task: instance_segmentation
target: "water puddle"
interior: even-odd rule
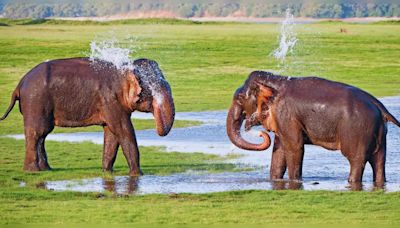
[[[176,192],[174,193],[186,192],[199,193],[234,190],[257,189],[276,189],[276,184],[272,183],[267,180],[272,148],[261,152],[245,151],[233,146],[227,137],[225,124],[227,111],[213,111],[209,112],[182,112],[176,114],[176,119],[202,121],[203,125],[193,127],[173,129],[167,137],[159,137],[154,130],[136,131],[139,145],[144,146],[164,146],[166,152],[179,152],[188,153],[199,152],[219,155],[238,154],[243,155],[226,162],[254,168],[255,172],[240,172],[217,174],[176,174],[168,176],[158,176],[146,175],[139,178],[134,185],[130,184],[127,177],[115,177],[112,184],[116,192],[128,192],[127,188],[138,194]],[[349,167],[347,159],[338,151],[329,151],[317,146],[306,145],[303,166],[303,176],[304,180],[300,189],[311,190],[346,190]],[[386,186],[386,191],[400,191],[400,128],[390,123],[388,124],[387,147],[386,176],[388,182]],[[46,188],[55,190],[104,191],[111,188],[107,187],[106,181],[100,178],[75,181],[45,182]],[[50,134],[46,140],[76,142],[89,141],[98,144],[103,144],[103,132],[86,133]],[[400,119],[400,96],[396,97],[389,97],[380,99],[394,116]],[[364,173],[364,190],[372,189],[372,170],[368,164]],[[256,130],[245,135],[248,140],[255,142],[260,141]],[[134,118],[148,119],[154,117],[141,113],[133,113]],[[24,135],[8,135],[16,139],[24,139]],[[320,184],[312,184],[316,181]]]
[[[305,190],[335,190],[339,191],[358,190],[373,191],[377,189],[382,189],[387,192],[400,191],[400,184],[388,182],[385,186],[374,186],[371,182],[360,185],[349,185],[346,181],[342,180],[326,179],[319,182],[313,181],[307,178],[302,182],[274,181],[270,181],[264,177],[268,174],[261,172],[241,172],[237,173],[229,172],[228,173],[208,174],[176,174],[165,176],[146,175],[141,177],[136,177],[118,176],[111,179],[96,178],[79,180],[55,181],[45,182],[39,186],[48,190],[59,191],[99,192],[108,191],[119,195],[136,194],[140,195],[149,194],[168,194],[191,193],[199,194],[229,191],[246,190],[283,190],[287,189],[296,190],[300,189]]]

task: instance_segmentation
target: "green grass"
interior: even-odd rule
[[[387,223],[400,224],[400,193],[364,192],[246,191],[199,195],[182,194],[178,195],[117,196],[109,193],[103,195],[95,193],[52,192],[36,188],[36,184],[48,180],[76,179],[103,176],[108,177],[101,170],[102,146],[89,143],[82,144],[46,142],[49,160],[54,169],[50,172],[24,173],[22,169],[24,154],[24,142],[0,137],[0,223],[206,223],[339,223],[352,224],[367,223],[371,224]],[[33,21],[26,20],[17,22],[1,19],[0,23],[11,26],[0,26],[0,115],[8,106],[11,94],[21,77],[34,66],[48,59],[82,56],[88,51],[89,43],[96,35],[105,34],[111,30],[120,37],[137,36],[140,48],[134,56],[152,58],[158,62],[171,85],[177,111],[221,110],[229,107],[233,93],[243,82],[251,71],[263,69],[276,71],[278,63],[269,55],[277,46],[278,24],[208,23],[144,21],[116,22],[105,24],[83,22]],[[400,27],[397,23],[370,24],[323,23],[296,26],[299,39],[295,55],[288,57],[289,67],[282,73],[288,75],[314,75],[355,85],[377,96],[400,95]],[[224,158],[202,154],[164,153],[161,148],[141,147],[142,168],[145,174],[157,174],[162,175],[190,170],[202,170],[214,172],[237,170],[235,166],[223,163]],[[0,135],[22,133],[22,119],[16,107],[8,118],[0,123]],[[127,175],[128,169],[124,158],[120,151],[115,168],[115,175]],[[133,120],[136,129],[153,128],[153,121]],[[55,132],[90,131],[101,131],[99,127],[72,129],[56,129]],[[199,123],[193,122],[176,121],[175,128]],[[27,187],[18,187],[21,181],[27,182]],[[340,28],[345,28],[348,33],[340,33]]]
[[[196,224],[218,224],[222,223],[235,224],[289,224],[293,223],[300,224],[342,224],[348,226],[354,224],[398,224],[400,220],[400,214],[398,208],[400,207],[399,194],[367,193],[313,192],[279,191],[247,191],[197,195],[182,194],[178,195],[159,195],[120,197],[95,194],[40,192],[35,194],[17,189],[0,195],[9,210],[2,210],[0,217],[3,223],[59,223],[67,224],[72,223],[105,223]]]

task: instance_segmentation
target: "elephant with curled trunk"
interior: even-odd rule
[[[289,180],[298,180],[302,178],[302,166],[304,150],[304,144],[318,145],[330,150],[341,150],[342,154],[349,160],[350,168],[349,182],[354,183],[361,182],[365,165],[368,161],[372,165],[374,182],[385,183],[385,166],[387,122],[392,122],[400,127],[400,123],[388,111],[381,102],[366,92],[352,86],[315,77],[292,78],[274,75],[268,72],[256,71],[251,73],[243,86],[238,89],[234,95],[233,102],[227,117],[227,132],[231,142],[242,149],[251,150],[266,150],[271,144],[268,133],[260,132],[265,141],[260,144],[252,144],[241,137],[240,130],[243,122],[245,121],[245,130],[249,130],[253,126],[262,125],[266,130],[275,133],[275,140],[272,155],[270,174],[270,179],[282,179],[287,167]]]
[[[155,118],[157,132],[161,137],[168,134],[174,122],[175,110],[171,90],[156,62],[148,59],[139,59],[133,62],[133,68],[121,70],[111,63],[99,60],[92,61],[87,58],[73,58],[48,61],[40,64],[35,67],[24,76],[12,95],[11,103],[6,113],[0,120],[4,120],[15,105],[16,101],[19,100],[20,111],[23,115],[26,144],[26,153],[24,165],[24,170],[29,171],[50,170],[45,149],[45,138],[56,126],[65,127],[79,127],[93,125],[103,125],[104,132],[103,170],[108,171],[112,170],[119,146],[121,146],[130,169],[130,176],[136,176],[141,174],[138,147],[134,130],[130,117],[133,111],[152,112]]]

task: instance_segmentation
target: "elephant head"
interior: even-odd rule
[[[269,135],[265,132],[261,131],[259,136],[264,138],[264,142],[260,144],[254,144],[247,141],[241,136],[240,130],[243,122],[245,121],[245,130],[247,131],[251,129],[251,127],[258,125],[263,125],[268,130],[273,130],[275,129],[272,117],[271,108],[276,91],[272,88],[265,85],[259,78],[257,72],[253,72],[243,86],[241,87],[235,92],[232,104],[229,110],[227,118],[227,133],[232,143],[240,148],[248,150],[254,150],[258,151],[268,149],[271,143]]]
[[[132,80],[134,85],[132,90],[128,93],[131,98],[129,100],[134,103],[133,110],[137,110],[143,112],[152,112],[155,119],[157,133],[161,136],[167,135],[172,127],[175,115],[175,109],[170,86],[166,80],[158,65],[155,61],[147,59],[139,59],[134,61],[134,69],[129,73],[128,77]]]

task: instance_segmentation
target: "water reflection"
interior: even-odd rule
[[[261,171],[254,171],[252,172],[229,172],[212,174],[208,173],[183,173],[164,176],[150,175],[146,175],[139,177],[117,176],[110,179],[96,178],[80,180],[51,181],[45,182],[40,186],[43,188],[56,191],[102,192],[108,191],[117,194],[125,195],[136,194],[140,195],[147,194],[167,194],[190,193],[207,193],[242,190],[326,190],[349,191],[359,191],[363,190],[368,191],[383,190],[387,192],[400,191],[400,184],[393,183],[389,182],[385,184],[374,184],[370,182],[348,184],[347,181],[340,181],[332,179],[328,179],[316,182],[307,178],[303,181],[291,181],[285,180],[271,181],[265,178],[265,173]]]
[[[126,180],[121,182],[121,178],[117,179],[103,179],[103,189],[113,193],[131,194],[135,193],[138,189],[139,185],[139,177],[127,177]]]
[[[282,180],[278,180],[276,181],[271,181],[273,191],[274,190],[300,190],[304,189],[304,186],[302,182],[298,181],[292,181]]]

